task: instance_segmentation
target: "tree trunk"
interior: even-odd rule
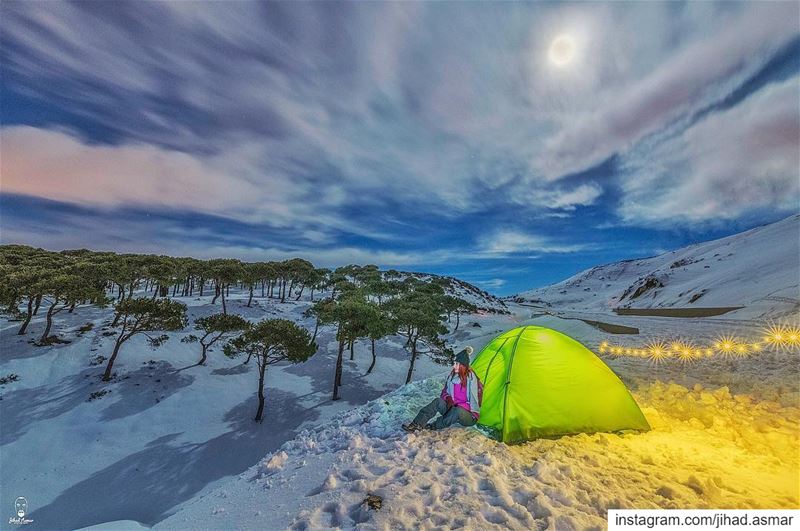
[[[265,296],[265,282],[263,279],[261,282],[261,297],[264,298]]]
[[[157,286],[153,291],[152,299],[150,300],[155,300],[157,297],[159,293],[159,290]]]
[[[286,281],[284,280],[283,279],[280,291],[280,302],[283,303],[285,302],[286,294]]]
[[[135,281],[131,281],[130,285],[129,286],[129,293],[128,298],[132,298],[133,293],[135,284]]]
[[[115,317],[111,324],[111,327],[116,327],[121,316],[121,314],[120,312],[116,312],[115,315]]]
[[[199,296],[202,297],[203,295],[204,287],[206,280],[207,279],[201,278],[200,277],[199,284]]]
[[[249,298],[248,300],[247,307],[251,307],[252,302],[253,298],[253,287],[254,286],[250,285],[249,292]]]
[[[225,285],[226,289],[226,294],[229,298],[230,292],[230,283],[229,283]]]
[[[202,355],[200,361],[197,363],[200,365],[205,365],[205,364],[207,357],[207,345],[201,342],[202,351]]]
[[[301,297],[305,288],[305,284],[302,284],[301,287],[300,291],[295,300],[300,300]]]
[[[124,335],[120,334],[115,343],[115,347],[107,365],[106,369],[102,378],[103,381],[109,381],[111,378],[112,368],[121,346],[124,340],[120,340]]]
[[[216,303],[217,300],[220,295],[220,287],[219,282],[215,282],[215,294],[211,302],[212,305]]]
[[[372,361],[366,373],[366,374],[370,374],[372,371],[376,363],[375,343],[375,339],[371,338],[371,345]]]
[[[417,343],[417,337],[412,342],[412,348],[411,359],[407,376],[405,384],[409,384],[411,382],[412,374],[413,374],[414,366],[417,355],[417,351],[416,347]]]
[[[58,298],[55,298],[53,302],[48,309],[46,316],[46,326],[43,334],[40,339],[40,344],[46,344],[47,340],[52,324],[52,317],[55,308],[58,302]]]
[[[119,293],[118,294],[118,301],[120,301],[124,300],[125,290],[124,291],[124,286],[121,284],[117,283]]]
[[[254,420],[258,422],[262,422],[262,416],[264,408],[264,404],[265,400],[263,388],[266,365],[266,358],[264,362],[259,364],[259,390],[258,388],[259,405],[256,416]]]
[[[314,302],[314,289],[312,286],[310,293],[310,298],[311,302]]]
[[[24,335],[33,315],[33,298],[29,296],[27,304],[27,310],[26,317],[21,327],[18,332],[18,335]]]
[[[36,296],[35,306],[33,311],[33,315],[37,315],[40,307],[43,295],[41,293]]]
[[[349,343],[350,361],[354,360],[354,340],[351,340]]]
[[[311,340],[309,344],[313,343],[315,340],[317,336],[319,325],[319,317],[317,317],[315,327]]]
[[[460,321],[460,312],[456,312],[456,325],[454,331],[454,332],[458,330],[459,325]]]
[[[225,286],[223,286],[221,292],[221,296],[223,312],[224,315],[227,315],[226,305]]]
[[[339,400],[339,387],[341,384],[341,379],[343,359],[343,355],[345,343],[345,341],[340,339],[339,343],[337,360],[336,363],[335,374],[332,400]]]
[[[73,313],[75,308],[76,304],[74,301],[70,306],[68,313]]]

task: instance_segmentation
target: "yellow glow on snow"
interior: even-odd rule
[[[790,401],[785,403],[773,402],[757,395],[733,393],[726,387],[696,385],[692,388],[673,383],[655,382],[631,390],[653,430],[631,436],[608,434],[582,434],[553,440],[542,439],[509,448],[521,463],[538,462],[536,478],[547,485],[570,481],[590,496],[607,496],[621,506],[675,508],[704,506],[733,509],[774,508],[796,508],[800,502],[800,454],[797,450],[800,439],[796,427],[800,419],[800,410]],[[545,465],[540,458],[544,454],[555,462],[581,459],[581,469],[566,476],[559,465]],[[569,506],[558,508],[571,518],[585,518],[585,514]],[[598,519],[598,529],[606,524]],[[624,488],[627,483],[638,488]]]

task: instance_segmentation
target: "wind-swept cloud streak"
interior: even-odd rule
[[[800,122],[797,118],[798,98],[797,81],[789,80],[783,83],[770,85],[737,106],[708,116],[677,135],[662,142],[653,151],[645,150],[629,157],[624,166],[623,186],[626,198],[620,208],[620,216],[628,222],[701,221],[712,219],[733,219],[752,209],[764,208],[786,211],[800,207]]]

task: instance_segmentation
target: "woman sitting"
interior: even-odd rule
[[[480,403],[482,391],[482,385],[476,374],[469,366],[470,361],[469,356],[473,351],[472,347],[468,346],[457,354],[452,370],[447,379],[440,396],[422,408],[412,422],[402,425],[403,429],[409,432],[414,432],[426,428],[436,430],[458,423],[464,426],[472,426],[478,421],[480,410]],[[427,424],[437,413],[441,415],[436,421]]]

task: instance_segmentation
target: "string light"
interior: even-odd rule
[[[658,363],[668,358],[669,358],[670,354],[666,346],[663,342],[658,341],[654,341],[649,343],[647,349],[649,359],[654,362]]]
[[[607,341],[600,342],[598,352],[618,356],[638,357],[647,359],[656,364],[668,359],[675,359],[684,363],[715,356],[730,358],[740,358],[761,352],[768,348],[772,350],[795,351],[800,350],[800,326],[792,326],[777,324],[771,324],[761,331],[761,340],[747,340],[731,335],[720,335],[708,344],[694,344],[691,340],[681,339],[664,340],[656,339],[650,340],[645,346],[613,344]]]
[[[723,335],[718,338],[714,343],[714,349],[724,357],[730,357],[742,351],[741,350],[740,346],[742,342],[733,336]]]
[[[795,348],[800,346],[800,327],[796,326],[784,326],[777,324],[772,324],[763,330],[763,342],[774,350],[784,348]]]

